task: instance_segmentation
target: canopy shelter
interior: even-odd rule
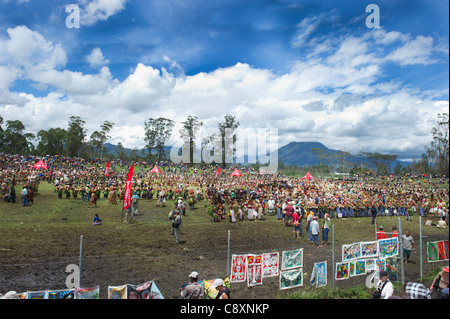
[[[299,180],[302,181],[303,179],[307,179],[309,181],[312,179],[316,181],[318,181],[309,173],[311,172],[307,172],[307,174]]]
[[[230,176],[234,177],[237,176],[242,176],[242,174],[238,171],[240,170],[236,169],[231,174]]]
[[[159,167],[155,165],[150,172],[151,173],[157,173],[162,174],[162,172],[159,168]]]
[[[39,160],[36,164],[31,167],[35,169],[40,169],[40,168],[44,169],[48,169],[48,166],[41,160]]]

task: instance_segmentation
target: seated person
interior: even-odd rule
[[[98,225],[102,225],[101,220],[101,218],[99,218],[98,214],[95,214],[93,225],[95,226]]]

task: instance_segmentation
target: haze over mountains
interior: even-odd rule
[[[355,155],[345,154],[345,151],[327,148],[324,144],[317,142],[292,142],[284,146],[283,146],[278,149],[278,159],[285,165],[295,165],[301,167],[319,165],[328,165],[328,161],[326,157],[321,158],[319,150],[323,150],[323,154],[326,154],[332,163],[336,163],[338,159],[345,161],[346,165],[352,167],[356,165],[366,164],[369,162],[365,158]],[[398,161],[403,166],[411,165],[411,161],[401,160],[415,155],[413,154],[403,154],[396,154],[399,155],[398,159],[391,164],[395,166]],[[105,146],[106,153],[117,156],[117,152],[116,145],[106,143]],[[124,148],[124,152],[129,157],[133,150],[129,148]],[[166,154],[169,154],[171,146],[165,146]],[[137,149],[138,155],[143,156],[142,149]]]

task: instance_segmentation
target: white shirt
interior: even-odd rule
[[[319,222],[318,224],[317,220],[313,220],[310,225],[311,234],[314,235],[318,235],[319,233]]]
[[[391,282],[389,280],[384,287],[381,293],[381,299],[388,299],[392,296],[394,292],[394,288]],[[382,286],[384,283],[380,280],[378,283],[378,288]]]

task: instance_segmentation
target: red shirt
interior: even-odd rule
[[[292,205],[288,205],[288,207],[287,205],[285,209],[286,213],[286,216],[292,216],[295,210],[293,206]]]
[[[299,219],[299,214],[295,211],[292,216],[293,220],[293,223],[296,223]]]
[[[396,237],[398,238],[399,236],[399,232],[396,230],[395,230],[392,235],[393,238]]]
[[[376,237],[377,240],[383,239],[387,239],[388,238],[387,234],[383,231],[378,231]]]

